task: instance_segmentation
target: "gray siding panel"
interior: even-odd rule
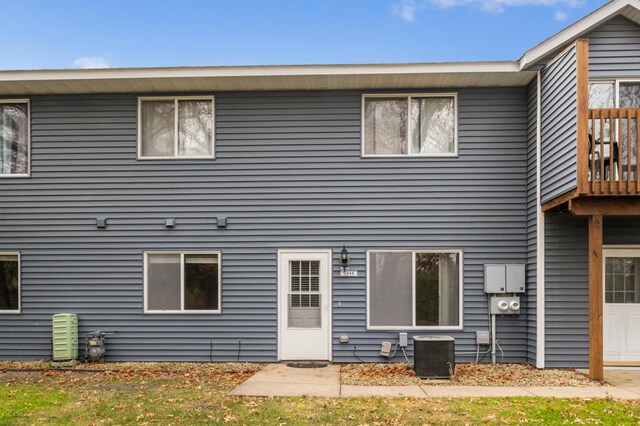
[[[617,16],[589,33],[584,37],[589,39],[589,79],[624,78],[640,78],[640,26],[624,17]]]
[[[0,315],[0,359],[23,359],[49,357],[51,314],[64,311],[79,313],[81,336],[93,329],[120,329],[108,342],[108,360],[236,360],[241,340],[240,360],[275,361],[277,345],[277,250],[281,248],[333,248],[333,344],[335,361],[354,361],[353,345],[364,360],[384,360],[377,355],[381,340],[397,340],[397,333],[365,330],[365,250],[379,248],[460,248],[464,250],[464,331],[449,333],[457,337],[457,351],[475,351],[474,331],[488,328],[487,302],[483,290],[483,264],[490,262],[524,262],[527,258],[526,234],[527,88],[460,89],[459,94],[459,158],[364,159],[360,157],[360,91],[221,93],[216,96],[216,160],[136,161],[136,95],[32,96],[32,178],[0,180],[0,250],[19,250],[22,254],[22,315]],[[222,254],[222,315],[143,315],[142,252],[156,250],[220,250]],[[524,314],[517,318],[499,318],[499,336],[507,361],[527,361],[527,322]],[[345,243],[359,277],[339,278],[338,253]],[[109,229],[96,230],[95,217],[109,217]],[[228,229],[215,228],[216,216],[228,216]],[[176,229],[164,228],[165,217],[176,217]],[[342,333],[352,337],[348,346],[337,342]]]
[[[537,210],[538,203],[537,195],[537,78],[528,87],[528,116],[527,169],[527,250],[526,289],[527,343],[527,361],[532,364],[536,362],[537,314]]]
[[[545,300],[546,324],[546,367],[563,367],[584,368],[588,367],[589,336],[588,249],[588,231],[586,218],[576,217],[568,213],[545,214],[546,251],[545,256],[546,291]],[[604,222],[604,245],[640,245],[640,223],[637,218],[607,217]]]
[[[576,116],[577,94],[577,85],[576,50],[574,45],[561,57],[541,71],[541,200],[543,204],[577,187],[577,121]]]

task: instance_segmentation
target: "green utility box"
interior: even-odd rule
[[[76,314],[64,313],[52,315],[53,347],[53,361],[63,361],[76,360],[78,357],[78,319]]]

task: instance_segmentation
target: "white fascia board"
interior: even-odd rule
[[[196,67],[146,68],[77,69],[0,71],[0,82],[26,81],[99,80],[103,79],[116,80],[166,78],[231,77],[254,77],[321,76],[398,74],[487,73],[515,73],[521,70],[517,61],[501,61],[495,62],[424,63],[408,64],[373,64],[351,65],[310,65],[244,66]]]
[[[519,60],[520,68],[522,70],[560,48],[567,43],[577,38],[593,29],[605,21],[621,13],[625,7],[630,6],[636,9],[640,10],[640,0],[613,0],[580,20],[559,32],[526,52]]]

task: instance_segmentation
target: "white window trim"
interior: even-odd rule
[[[0,309],[0,315],[12,315],[21,314],[21,252],[0,252],[0,256],[17,256],[18,260],[18,310],[4,310]]]
[[[399,249],[371,249],[366,251],[366,324],[367,330],[428,330],[435,331],[458,330],[464,330],[463,317],[464,298],[463,249],[423,250]],[[457,253],[459,260],[459,326],[416,326],[415,305],[415,262],[416,254],[423,254],[421,253],[430,254]],[[413,326],[372,326],[370,323],[370,279],[369,270],[371,253],[412,253],[412,316]]]
[[[27,173],[17,174],[4,174],[0,173],[0,178],[23,178],[31,176],[31,118],[30,103],[30,99],[0,99],[0,104],[6,104],[10,103],[27,104],[27,128],[28,160],[28,164]]]
[[[143,300],[143,305],[144,314],[197,314],[222,314],[222,282],[221,278],[222,266],[222,256],[220,251],[215,251],[211,250],[205,251],[183,251],[179,250],[165,251],[158,251],[152,250],[143,252],[143,285],[144,289]],[[218,255],[218,310],[184,310],[184,255],[206,255]],[[181,310],[148,310],[148,256],[155,254],[169,254],[180,255],[180,286]]]
[[[137,120],[137,160],[208,160],[215,159],[215,136],[216,132],[215,125],[215,96],[160,96],[156,97],[138,97]],[[178,101],[188,101],[191,100],[210,100],[212,104],[212,126],[211,155],[203,156],[178,156],[178,116],[179,112],[178,105]],[[141,110],[143,101],[174,101],[174,155],[170,156],[142,156],[142,115]]]
[[[458,157],[458,93],[454,92],[448,93],[384,93],[380,94],[370,93],[362,95],[361,104],[361,158],[423,158],[427,157],[440,158],[453,158]],[[431,98],[444,97],[452,97],[454,100],[454,152],[450,153],[429,153],[423,154],[410,152],[412,140],[411,125],[411,98],[418,98],[433,97]],[[368,98],[407,98],[408,103],[407,128],[407,154],[365,154],[365,100]]]

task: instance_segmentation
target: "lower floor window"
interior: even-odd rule
[[[20,265],[19,254],[15,253],[0,253],[0,313],[15,312],[19,312],[20,308]]]
[[[216,252],[146,252],[145,257],[145,312],[209,312],[216,313],[220,311],[220,254]]]
[[[421,251],[376,251],[368,251],[368,326],[372,328],[432,328],[436,327],[449,328],[461,327],[462,273],[460,251],[445,251],[441,252]]]

